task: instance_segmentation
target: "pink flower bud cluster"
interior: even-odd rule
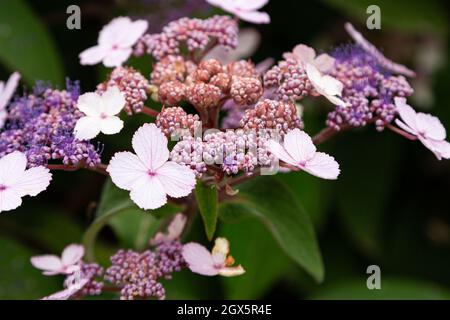
[[[236,21],[227,16],[214,16],[205,20],[199,19],[182,18],[178,20],[171,22],[163,28],[162,32],[158,34],[147,34],[142,37],[135,47],[134,54],[139,56],[145,53],[150,54],[154,57],[159,60],[169,55],[178,55],[181,53],[180,46],[185,45],[191,54],[204,50],[212,40],[217,44],[232,49],[237,46],[237,38],[238,30]]]
[[[170,107],[166,108],[164,107],[158,115],[156,120],[156,124],[167,137],[177,137],[189,135],[191,136],[194,135],[195,129],[201,125],[200,120],[198,115],[187,114],[181,107]]]
[[[97,93],[101,94],[106,91],[108,87],[117,86],[122,93],[124,94],[126,102],[124,109],[128,115],[141,112],[147,99],[147,93],[150,92],[150,86],[149,82],[141,73],[130,67],[117,67],[110,73],[108,80],[102,83],[97,86]]]

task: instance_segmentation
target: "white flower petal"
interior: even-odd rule
[[[15,92],[17,87],[20,80],[20,75],[18,72],[14,72],[9,78],[6,84],[0,91],[0,109],[4,109],[7,105]]]
[[[139,159],[136,155],[130,152],[117,152],[112,158],[106,170],[110,175],[112,180],[115,185],[122,189],[131,190],[132,186],[142,177],[147,175],[148,170],[145,166]]]
[[[148,169],[155,170],[161,166],[168,160],[169,156],[169,151],[167,147],[167,138],[155,124],[151,123],[152,124],[145,124],[138,129],[135,133],[132,139],[132,145],[134,150],[141,161],[145,164]]]
[[[101,96],[102,103],[103,109],[103,113],[109,116],[114,116],[120,113],[125,105],[126,101],[124,95],[117,86],[113,86],[108,88]]]
[[[316,152],[316,148],[311,139],[307,134],[299,129],[295,129],[290,131],[285,135],[284,142],[284,148],[293,159],[299,164],[304,163],[314,157]]]
[[[77,122],[74,129],[75,138],[79,140],[89,140],[94,138],[100,133],[101,129],[101,120],[102,119],[93,117],[87,116],[80,118]]]
[[[42,166],[38,166],[29,169],[25,171],[17,181],[11,186],[21,197],[27,195],[31,196],[35,196],[46,189],[49,185],[52,178],[52,174],[50,173],[49,169]]]
[[[156,170],[157,176],[163,187],[165,191],[169,196],[177,198],[182,197],[189,195],[195,186],[196,180],[195,173],[191,169],[186,166],[182,165],[172,161],[169,161]]]
[[[105,134],[110,135],[118,133],[121,131],[124,125],[123,121],[118,117],[116,116],[110,116],[105,118],[100,121],[101,132]]]
[[[312,159],[309,160],[304,167],[303,170],[315,176],[325,179],[335,180],[340,173],[339,164],[335,160],[335,159],[327,154],[321,152],[317,152]]]
[[[237,0],[229,1],[229,0],[227,1],[234,4],[238,9],[248,11],[252,11],[257,10],[265,6],[269,1],[270,0]],[[226,0],[222,0],[221,2],[227,2]]]
[[[22,176],[25,171],[27,163],[26,155],[18,151],[13,152],[8,154],[4,156],[0,159],[0,185],[10,186],[16,182]]]
[[[7,189],[0,191],[0,212],[6,211],[13,210],[20,206],[22,202],[21,198],[17,192],[10,188],[7,188]]]
[[[107,67],[118,67],[128,60],[132,53],[132,48],[120,48],[118,49],[112,50],[108,52],[108,53],[103,60],[103,64]]]
[[[148,27],[148,22],[145,20],[137,20],[130,23],[130,24],[127,29],[127,32],[125,33],[125,37],[121,40],[120,45],[122,48],[129,47],[133,46],[146,31]]]
[[[77,101],[77,108],[86,115],[89,116],[100,116],[104,109],[102,100],[100,95],[96,93],[92,92],[90,92],[79,96],[79,97]]]
[[[297,59],[306,64],[307,63],[313,63],[316,53],[314,49],[310,47],[303,44],[300,44],[295,47],[294,48],[292,52]]]
[[[108,48],[106,48],[102,46],[97,45],[92,47],[85,50],[79,54],[80,62],[80,64],[85,65],[94,65],[100,63],[106,56],[109,52]]]
[[[245,273],[245,272],[244,268],[240,265],[232,267],[225,267],[220,269],[219,271],[219,275],[227,277],[232,277],[241,275]]]
[[[322,77],[321,82],[323,90],[327,95],[335,96],[339,96],[342,94],[343,86],[342,82],[328,75],[326,75]]]
[[[145,210],[151,210],[156,209],[162,206],[167,203],[167,199],[166,194],[164,188],[158,179],[154,176],[147,175],[147,176],[140,177],[132,187],[130,194],[130,198],[141,208]]]
[[[99,34],[98,43],[103,46],[110,48],[121,43],[122,39],[126,38],[126,36],[129,27],[132,22],[129,17],[117,17],[112,20],[106,25],[102,29]]]
[[[298,166],[298,164],[287,152],[282,145],[277,142],[273,140],[270,140],[268,144],[269,151],[279,159],[289,164],[294,166]]]

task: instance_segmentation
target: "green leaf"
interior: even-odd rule
[[[346,150],[344,144],[348,145],[348,139],[337,146],[337,158],[341,164],[342,173],[338,181],[339,193],[337,198],[340,216],[346,229],[354,240],[355,244],[366,254],[375,255],[379,254],[380,246],[380,233],[382,229],[383,218],[389,206],[389,197],[392,193],[398,156],[398,147],[396,141],[392,135],[362,134],[351,137],[352,152],[343,153],[338,150]]]
[[[37,253],[10,239],[1,237],[0,240],[0,285],[0,299],[38,299],[62,289],[61,279],[43,276],[40,271],[34,268],[30,262],[30,258]]]
[[[96,214],[96,218],[84,234],[83,240],[86,250],[86,258],[89,260],[94,260],[94,246],[97,235],[102,228],[107,225],[111,226],[124,245],[137,249],[141,249],[145,247],[149,239],[160,225],[161,221],[157,218],[165,217],[180,211],[180,207],[172,204],[168,204],[158,209],[151,211],[146,211],[139,208],[133,203],[129,196],[129,192],[118,188],[109,179],[105,184],[102,193],[101,199]]]
[[[321,0],[329,5],[341,10],[345,13],[364,23],[369,16],[366,12],[368,6],[373,5],[378,5],[381,10],[381,20],[382,30],[385,25],[391,27],[397,28],[405,31],[414,32],[426,33],[431,31],[446,34],[448,26],[447,19],[445,14],[446,10],[442,7],[442,2],[435,0],[430,0],[426,1],[420,0],[379,0],[375,1],[371,0]]]
[[[212,240],[216,229],[217,224],[218,212],[218,197],[217,188],[208,186],[200,181],[198,181],[195,190],[195,194],[200,212],[203,219],[206,234],[209,240]]]
[[[235,198],[233,202],[243,205],[247,211],[260,219],[267,227],[286,254],[302,267],[319,282],[323,281],[324,274],[324,270],[321,256],[312,224],[308,215],[306,214],[289,188],[275,177],[263,176],[243,184],[239,186],[239,196]]]
[[[262,298],[279,279],[285,274],[287,269],[293,264],[280,248],[273,238],[267,236],[267,230],[258,219],[251,217],[237,224],[221,224],[220,229],[220,234],[228,239],[231,245],[230,252],[237,264],[241,264],[246,271],[242,276],[229,278],[221,277],[225,289],[226,299],[257,299]],[[226,204],[219,206],[219,211],[229,206]],[[240,209],[245,211],[245,206]]]
[[[369,290],[366,285],[366,278],[351,279],[331,285],[320,290],[311,297],[312,299],[327,300],[341,299],[358,300],[387,300],[394,299],[421,300],[450,299],[450,290],[427,282],[413,280],[390,278],[381,278],[381,289],[377,289]]]
[[[64,80],[61,61],[54,44],[48,32],[37,16],[31,11],[25,1],[21,0],[2,0],[0,3],[0,60],[11,70],[18,70],[29,84],[33,85],[36,80],[43,80],[50,81],[55,84],[62,85]]]

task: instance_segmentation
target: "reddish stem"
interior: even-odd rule
[[[143,113],[152,117],[156,118],[158,116],[159,112],[149,107],[144,106],[142,110],[142,114]]]
[[[48,169],[53,170],[74,171],[81,169],[85,169],[100,173],[106,175],[108,175],[106,168],[107,166],[104,164],[99,164],[95,166],[90,166],[74,165],[54,164],[48,164],[47,167]]]
[[[412,141],[418,140],[417,139],[417,137],[413,135],[408,133],[405,131],[390,124],[387,124],[386,127],[387,127],[394,132]]]

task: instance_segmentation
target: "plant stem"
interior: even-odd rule
[[[387,124],[386,127],[387,127],[392,131],[412,141],[418,140],[417,139],[417,137],[413,135],[408,133],[405,131],[390,124]]]
[[[156,118],[158,116],[159,112],[149,107],[145,106],[144,106],[142,110],[142,114],[143,113],[152,117]]]
[[[57,164],[48,164],[47,167],[48,169],[53,170],[74,171],[81,169],[85,169],[100,173],[106,175],[108,175],[106,168],[107,166],[104,164],[99,164],[95,166],[72,165]]]

